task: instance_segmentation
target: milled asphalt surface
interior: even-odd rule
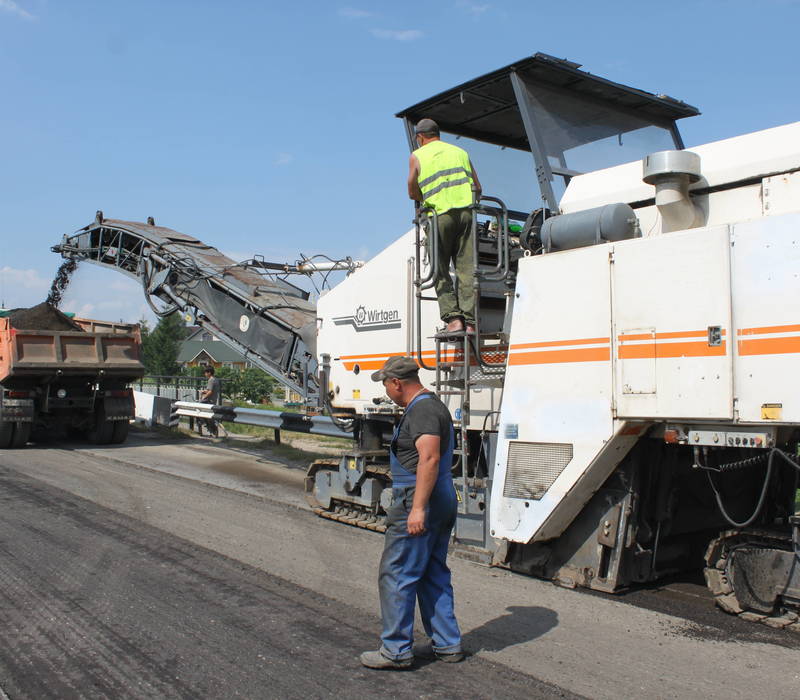
[[[0,606],[3,621],[20,607],[27,586],[39,599],[32,607],[68,605],[71,597],[58,603],[59,573],[77,567],[72,589],[93,600],[93,582],[108,596],[121,590],[123,603],[103,603],[103,596],[83,608],[102,610],[101,621],[115,634],[138,640],[156,658],[155,666],[142,662],[127,678],[165,683],[153,669],[168,655],[183,682],[190,667],[207,689],[200,696],[215,696],[215,665],[202,649],[233,646],[235,654],[222,653],[221,665],[249,688],[264,678],[271,698],[272,678],[253,672],[249,648],[272,649],[271,619],[284,636],[292,618],[297,620],[298,648],[305,650],[301,664],[281,640],[275,644],[276,667],[302,677],[304,697],[325,697],[319,689],[327,677],[352,685],[347,692],[354,697],[371,697],[396,675],[361,671],[354,659],[360,650],[377,645],[378,623],[375,579],[381,536],[315,518],[306,508],[300,489],[303,473],[257,455],[195,442],[165,443],[138,433],[127,446],[103,448],[63,444],[0,453],[3,507],[0,553],[2,571],[23,560],[55,561],[56,544],[37,559],[32,551],[48,542],[47,528],[35,524],[41,509],[62,518],[49,529],[67,534],[62,503],[73,503],[71,512],[90,513],[92,525],[73,518],[71,527],[76,540],[66,561],[54,567],[50,588],[39,593],[29,582],[44,574],[18,573],[17,598]],[[565,590],[537,580],[452,559],[458,614],[471,658],[457,667],[434,664],[400,675],[394,695],[407,691],[414,697],[515,697],[518,690],[534,698],[567,692],[595,698],[673,697],[750,698],[768,693],[770,698],[797,698],[800,685],[800,634],[763,629],[708,608],[698,620],[636,606],[618,599]],[[3,651],[0,684],[12,697],[42,697],[38,693],[12,693],[7,684],[15,674],[39,673],[47,653],[72,668],[53,631],[33,640],[10,634],[11,642],[37,656],[29,662]],[[238,617],[237,596],[251,595],[254,586],[265,591],[263,604],[246,604]],[[10,509],[18,500],[28,503],[26,514]],[[180,583],[174,595],[169,595],[172,577]],[[161,576],[140,574],[152,566]],[[159,559],[165,549],[180,555]],[[24,550],[7,549],[19,539]],[[499,689],[498,677],[508,684],[509,691]],[[78,628],[78,638],[93,639]],[[436,682],[425,687],[429,673]],[[313,664],[316,653],[325,662]]]
[[[427,662],[410,673],[378,673],[360,667],[354,660],[376,623],[350,606],[215,553],[6,468],[0,467],[0,610],[3,632],[0,638],[0,680],[10,698],[122,697],[197,698],[367,698],[388,693],[397,698],[498,697],[574,697],[533,678],[475,658],[455,672],[443,664]]]

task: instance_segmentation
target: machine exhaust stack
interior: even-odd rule
[[[692,201],[688,192],[689,185],[698,181],[701,177],[700,158],[697,154],[687,151],[670,150],[653,153],[643,159],[643,181],[656,187],[655,201],[662,218],[661,233],[693,228],[702,222],[702,212]]]

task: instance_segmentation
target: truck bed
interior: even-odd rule
[[[0,318],[0,383],[10,379],[60,373],[64,375],[88,375],[101,374],[105,377],[115,377],[133,379],[142,375],[144,370],[141,360],[140,332],[137,325],[127,324],[118,324],[86,319],[73,319],[84,331],[25,330],[12,327],[9,318]]]

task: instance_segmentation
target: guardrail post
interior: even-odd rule
[[[275,444],[281,444],[281,432],[279,428],[275,428],[274,431],[274,440]]]

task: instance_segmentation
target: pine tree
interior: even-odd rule
[[[186,335],[186,327],[179,312],[174,312],[167,316],[160,318],[152,332],[145,322],[142,328],[142,352],[146,373],[152,376],[172,376],[178,373],[178,365],[177,361],[180,345]]]

